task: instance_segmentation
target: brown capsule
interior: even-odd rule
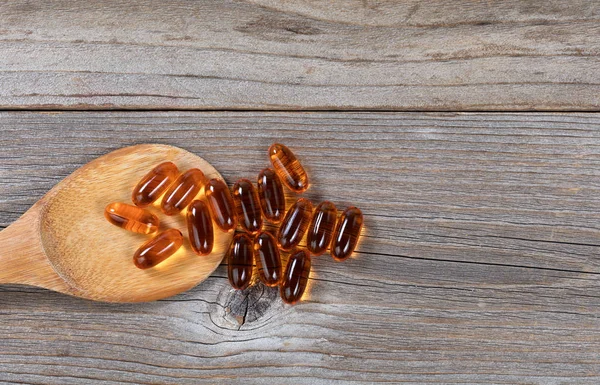
[[[257,188],[261,206],[262,212],[266,219],[274,223],[279,223],[282,219],[285,213],[285,197],[283,187],[280,179],[276,173],[271,168],[265,168],[258,174]]]
[[[231,195],[231,192],[226,184],[223,180],[214,178],[210,180],[205,187],[205,194],[213,219],[219,228],[226,232],[235,228],[237,224],[237,221],[233,199]]]
[[[183,235],[178,229],[169,229],[157,235],[157,236],[143,244],[135,253],[133,259],[135,265],[141,269],[147,269],[157,265],[175,253],[183,244]]]
[[[262,227],[262,220],[259,201],[256,190],[253,185],[252,182],[247,179],[240,179],[235,184],[233,188],[233,194],[238,220],[244,230],[252,234],[256,234]]]
[[[304,198],[299,198],[287,212],[278,232],[278,243],[281,249],[286,250],[290,250],[294,247],[299,244],[306,231],[310,221],[313,208],[312,202]]]
[[[174,215],[180,212],[191,203],[202,187],[206,179],[202,171],[196,168],[193,168],[180,175],[174,183],[170,187],[163,198],[161,206],[163,212],[168,215]]]
[[[249,286],[252,277],[253,263],[253,247],[252,240],[246,233],[240,233],[235,235],[229,251],[228,260],[228,276],[231,286],[235,289],[243,290]]]
[[[274,143],[269,149],[269,155],[271,162],[280,178],[287,187],[293,191],[300,193],[306,191],[309,186],[308,176],[305,170],[289,148],[282,144]]]
[[[338,221],[331,246],[331,254],[334,259],[338,261],[342,261],[348,258],[354,250],[358,242],[363,222],[363,215],[360,209],[353,207],[349,207],[343,212]]]
[[[280,290],[280,295],[284,302],[291,304],[298,302],[301,298],[306,288],[310,273],[311,263],[311,259],[307,250],[300,250],[291,255],[287,263],[286,269],[283,277],[283,281]]]
[[[256,237],[254,241],[254,256],[258,269],[260,280],[266,285],[272,287],[279,285],[282,275],[282,268],[280,255],[275,238],[269,232],[261,231]]]
[[[175,164],[171,162],[164,162],[155,167],[141,179],[134,189],[132,195],[132,200],[135,205],[141,207],[145,207],[151,204],[159,198],[169,187],[176,179],[179,174],[179,170]]]
[[[194,200],[188,208],[187,215],[188,238],[195,253],[199,255],[207,255],[212,252],[214,240],[213,226],[208,207],[205,202],[198,200]]]
[[[323,254],[330,245],[336,225],[337,213],[336,207],[332,202],[324,201],[318,205],[313,214],[312,219],[307,232],[307,248],[315,256]]]
[[[123,203],[111,203],[105,207],[105,211],[104,213],[107,220],[114,225],[133,232],[144,234],[150,234],[155,232],[158,230],[159,220],[155,215],[145,209],[135,206]]]

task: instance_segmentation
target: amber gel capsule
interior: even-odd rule
[[[146,207],[158,199],[169,187],[176,179],[179,174],[179,171],[175,164],[171,162],[164,162],[152,169],[149,173],[144,176],[134,189],[132,195],[132,200],[135,205],[141,207]]]
[[[183,235],[178,229],[169,229],[157,235],[157,236],[143,244],[135,253],[133,259],[134,263],[138,268],[143,269],[154,267],[175,253],[183,244]]]
[[[342,214],[338,221],[331,246],[331,254],[334,259],[338,261],[342,261],[348,258],[354,250],[358,241],[363,222],[363,215],[360,209],[353,207],[348,207]]]
[[[205,202],[198,200],[194,200],[188,208],[187,217],[188,237],[192,248],[197,255],[207,255],[212,252],[214,240],[213,226],[208,207]]]
[[[298,302],[301,298],[306,288],[310,273],[311,263],[311,259],[307,250],[300,250],[291,255],[287,264],[280,290],[280,295],[284,302],[291,304]]]
[[[155,215],[142,208],[123,203],[112,203],[107,205],[104,213],[107,220],[111,223],[126,230],[143,234],[150,234],[155,232],[158,230],[159,220]]]
[[[205,180],[205,176],[201,170],[193,168],[180,175],[174,183],[170,187],[165,194],[162,201],[161,206],[163,212],[168,215],[174,215],[178,213],[191,203],[200,190]]]
[[[229,188],[223,180],[214,178],[210,180],[205,187],[205,194],[213,219],[219,228],[226,232],[235,228],[237,224],[237,220],[236,216],[234,203]]]
[[[298,245],[305,233],[309,224],[313,210],[313,206],[311,202],[304,198],[299,198],[288,211],[279,229],[277,238],[280,248],[287,251]]]
[[[262,230],[256,237],[254,241],[254,256],[258,269],[260,279],[267,286],[273,287],[278,285],[282,276],[282,268],[280,255],[275,238],[269,233]]]
[[[285,197],[282,183],[276,172],[269,168],[265,168],[258,174],[257,188],[263,214],[266,219],[274,223],[279,223],[282,219],[285,213]]]
[[[233,195],[239,222],[245,230],[252,234],[257,233],[261,228],[263,223],[262,220],[259,201],[256,190],[253,185],[252,182],[247,179],[240,179],[235,184],[233,188]]]
[[[314,256],[323,254],[330,245],[336,225],[337,215],[337,211],[336,207],[332,202],[324,201],[318,205],[313,214],[312,219],[307,232],[307,248]]]
[[[282,144],[274,143],[269,149],[269,154],[271,162],[282,181],[293,191],[300,193],[308,189],[309,185],[308,177],[306,172],[296,157],[289,148]]]
[[[246,233],[240,233],[235,235],[229,251],[228,260],[228,278],[231,285],[234,289],[241,290],[247,288],[251,282],[253,266],[253,244],[251,239]]]

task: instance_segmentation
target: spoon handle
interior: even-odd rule
[[[40,211],[39,205],[35,205],[22,216],[12,224],[0,232],[0,284],[16,283],[43,287],[53,290],[64,292],[70,291],[68,286],[52,267],[46,256],[40,239],[39,226]]]

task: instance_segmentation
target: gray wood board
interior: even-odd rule
[[[410,0],[406,1],[338,1],[334,4],[313,1],[236,1],[216,2],[168,1],[99,1],[91,7],[88,1],[13,1],[0,3],[0,108],[49,109],[342,109],[431,110],[600,110],[600,3],[596,1],[532,1],[512,0],[500,2]]]
[[[96,303],[24,286],[0,286],[0,382],[46,384],[105,384],[109,383],[246,384],[447,383],[474,384],[597,384],[600,380],[600,277],[599,238],[600,116],[593,114],[352,113],[200,112],[68,112],[58,113],[0,112],[0,227],[9,225],[58,181],[91,159],[123,146],[151,142],[178,145],[206,158],[232,183],[241,176],[254,179],[260,169],[268,165],[266,150],[273,141],[285,142],[295,151],[309,171],[313,184],[306,195],[315,202],[328,198],[342,208],[354,203],[365,211],[366,232],[353,259],[337,264],[328,255],[315,258],[309,293],[299,306],[283,305],[276,291],[257,285],[241,293],[229,289],[224,264],[209,279],[187,293],[153,303],[120,305]]]

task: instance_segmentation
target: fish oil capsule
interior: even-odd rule
[[[313,206],[311,202],[304,198],[299,198],[288,211],[279,229],[277,238],[280,248],[287,251],[298,245],[305,233],[310,222]]]
[[[139,207],[123,203],[111,203],[105,207],[105,211],[104,213],[107,220],[114,225],[133,232],[144,234],[150,234],[155,232],[158,230],[159,220],[155,215],[144,209]]]
[[[178,229],[169,229],[157,235],[157,236],[143,244],[135,253],[133,259],[135,265],[141,269],[147,269],[157,265],[175,253],[183,244],[183,235]]]
[[[235,208],[231,192],[226,184],[223,180],[214,178],[210,180],[205,187],[205,194],[213,219],[219,228],[226,232],[236,228],[237,222]]]
[[[188,208],[187,217],[188,237],[192,248],[197,255],[207,255],[212,252],[214,240],[213,226],[208,207],[205,202],[198,200],[194,200]]]
[[[202,171],[196,168],[193,168],[180,175],[167,191],[164,196],[161,205],[162,211],[167,215],[175,215],[184,209],[193,200],[200,190],[206,179]]]
[[[298,302],[301,298],[306,288],[310,273],[311,263],[311,259],[307,250],[300,250],[291,255],[287,264],[280,290],[280,295],[284,302],[291,304]]]
[[[269,149],[269,155],[271,162],[280,178],[287,187],[293,191],[300,193],[306,191],[309,186],[308,176],[305,170],[289,148],[282,144],[274,143]]]
[[[249,286],[252,277],[253,263],[253,246],[251,238],[246,233],[240,233],[235,235],[229,251],[228,260],[228,278],[231,285],[234,289],[243,290]]]
[[[255,189],[251,181],[247,179],[240,179],[235,184],[233,188],[233,195],[239,222],[244,230],[252,234],[256,234],[261,228],[263,223],[262,220],[259,200]]]
[[[338,221],[331,246],[331,254],[334,259],[338,261],[342,261],[348,258],[354,250],[358,241],[363,222],[363,215],[360,209],[353,207],[348,207],[342,214]]]
[[[318,205],[313,214],[312,219],[307,232],[307,247],[311,254],[316,256],[324,253],[331,242],[336,225],[337,213],[336,207],[332,202],[324,201]]]
[[[159,198],[169,187],[176,179],[179,174],[179,170],[175,164],[171,162],[164,162],[155,167],[141,179],[134,189],[132,195],[132,200],[135,205],[141,207],[145,207],[151,204]]]
[[[269,232],[261,231],[256,237],[254,241],[254,256],[258,269],[259,277],[264,284],[271,287],[277,286],[281,280],[282,272],[281,260],[280,255],[275,238]]]
[[[257,188],[261,206],[262,212],[266,219],[274,223],[279,223],[282,219],[285,213],[285,197],[283,187],[280,179],[273,169],[265,168],[258,174]]]

